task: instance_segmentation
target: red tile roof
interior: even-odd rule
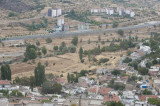
[[[104,88],[99,87],[98,92],[99,93],[103,95],[106,95],[111,91],[113,90],[110,88],[106,88],[102,87]],[[94,87],[90,89],[87,91],[94,93],[96,93],[97,87]]]
[[[105,95],[103,101],[106,102],[114,101],[119,102],[120,100],[118,95],[114,95],[110,96],[109,95]]]
[[[98,92],[103,95],[106,95],[111,91],[113,90],[110,88],[100,88]]]
[[[59,78],[61,77],[57,78],[54,80],[58,83],[64,83],[65,82],[64,78]]]
[[[154,95],[139,95],[138,98],[139,96],[139,100],[144,101],[146,101],[147,98],[158,98],[158,96]]]
[[[4,80],[0,80],[0,85],[10,85],[10,81]]]
[[[128,79],[128,76],[123,76],[125,77],[121,77],[121,79]]]

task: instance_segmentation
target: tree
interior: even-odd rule
[[[11,80],[11,70],[9,65],[8,64],[6,65],[2,65],[1,68],[1,79],[4,80]]]
[[[144,95],[152,95],[152,92],[150,90],[146,89],[141,93]]]
[[[36,41],[36,45],[39,46],[40,46],[40,42],[38,41]]]
[[[120,102],[110,101],[112,102],[104,103],[108,106],[126,106]]]
[[[34,71],[35,78],[36,86],[41,86],[41,85],[45,80],[45,67],[42,65],[41,65],[40,61]]]
[[[44,46],[42,49],[42,53],[45,55],[47,52],[47,50]]]
[[[160,104],[160,100],[156,98],[148,98],[148,102],[149,104],[159,106]]]
[[[69,84],[71,80],[70,79],[70,74],[68,72],[67,79],[67,80]]]
[[[35,81],[35,77],[34,76],[30,76],[30,86],[32,90],[33,88],[34,87],[36,82]]]
[[[23,97],[23,94],[17,90],[13,90],[10,95],[16,97]]]
[[[101,40],[101,36],[99,34],[98,39],[99,43]]]
[[[87,76],[85,75],[89,72],[86,70],[81,70],[80,75],[83,76]]]
[[[111,74],[116,75],[120,75],[120,71],[119,70],[115,70],[111,72]]]
[[[114,22],[112,26],[114,28],[118,27],[119,23],[118,22]]]
[[[76,47],[75,46],[72,46],[68,47],[69,52],[71,53],[75,53],[76,51]]]
[[[37,47],[34,45],[29,45],[31,44],[27,45],[25,55],[24,53],[25,57],[25,60],[34,59],[37,57],[37,53],[36,50],[37,52]]]
[[[138,72],[142,75],[147,75],[148,73],[148,69],[143,67],[139,67],[138,70]]]
[[[78,42],[78,37],[74,37],[71,42],[73,45],[77,46]]]
[[[52,43],[52,39],[51,38],[47,38],[46,41],[48,43]]]
[[[83,63],[84,59],[83,61],[83,49],[84,48],[80,47],[79,52],[79,57],[81,62]]]
[[[124,35],[124,31],[120,29],[119,28],[118,33],[119,35],[123,36]]]
[[[46,81],[48,82],[44,82],[42,85],[42,90],[40,91],[44,94],[60,94],[62,89],[62,86],[60,84],[51,82],[50,81]]]
[[[54,48],[53,48],[56,52],[58,50],[58,46],[54,46]]]

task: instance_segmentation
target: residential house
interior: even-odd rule
[[[107,94],[109,95],[105,95],[103,101],[104,102],[109,102],[113,101],[117,102],[121,101],[120,100],[118,95]]]
[[[147,101],[148,98],[158,98],[158,96],[154,95],[138,95],[139,100],[142,101]]]
[[[156,76],[158,73],[160,69],[159,67],[155,66],[151,66],[148,73],[152,76]]]
[[[111,88],[101,87],[95,86],[89,89],[88,90],[88,94],[90,95],[94,94],[98,94],[96,93],[103,95],[108,95],[109,92],[113,90]]]
[[[107,73],[107,69],[103,68],[98,68],[100,69],[97,69],[96,73],[99,74],[106,74]]]
[[[130,56],[130,57],[133,61],[139,59],[146,54],[142,51],[138,50],[136,51],[134,51]]]
[[[123,91],[123,93],[122,97],[126,99],[134,99],[134,93],[131,91]]]
[[[145,53],[146,54],[150,54],[151,52],[151,48],[149,46],[141,45],[140,46],[139,50]]]
[[[153,82],[153,86],[160,94],[160,79],[155,79]]]
[[[65,83],[65,79],[61,77],[57,77],[59,78],[54,78],[56,79],[52,80],[62,85],[66,84]]]
[[[5,89],[10,89],[11,87],[11,82],[7,80],[0,80],[0,90]]]

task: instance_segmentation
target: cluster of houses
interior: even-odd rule
[[[121,7],[117,7],[117,10],[116,10],[113,8],[103,8],[95,9],[91,9],[91,13],[106,13],[108,15],[119,14],[117,15],[122,16],[126,14],[130,16],[130,17],[134,17],[135,16],[135,12],[129,9],[126,9]]]
[[[1,98],[0,101],[0,106],[25,106],[71,106],[71,104],[74,104],[84,106],[103,106],[103,103],[114,101],[117,102],[121,102],[127,106],[145,106],[149,105],[147,101],[148,101],[148,98],[155,98],[160,99],[160,96],[157,95],[160,93],[160,67],[158,66],[151,66],[148,71],[149,75],[140,75],[134,68],[130,66],[126,63],[121,63],[116,67],[112,69],[100,68],[95,71],[97,78],[90,78],[87,76],[83,76],[78,78],[78,83],[66,83],[66,81],[63,77],[59,77],[52,79],[53,83],[56,82],[62,85],[62,91],[61,95],[53,94],[42,95],[40,92],[41,87],[36,87],[31,90],[29,86],[23,86],[11,84],[11,82],[6,80],[0,80],[0,90],[9,90],[9,95],[13,90],[17,90],[22,93],[23,97],[14,97],[4,98],[3,93],[4,92],[0,93]],[[140,47],[130,54],[128,57],[132,59],[132,61],[138,60],[147,54],[151,53],[151,48],[148,46],[141,44],[139,44]],[[117,90],[113,87],[108,86],[113,79],[114,79],[114,85],[120,85],[124,86],[124,90]],[[146,67],[147,62],[149,61],[148,59],[144,59],[138,64],[142,67]],[[125,73],[125,75],[124,76],[120,75],[113,75],[112,72],[114,70],[119,70],[120,73]],[[153,93],[150,95],[143,95],[142,91],[146,90],[147,89]],[[134,80],[134,82],[130,82],[132,76],[136,76],[138,78]],[[46,102],[42,103],[41,100],[51,100],[50,102]],[[160,59],[158,58],[157,59],[158,62]],[[59,25],[63,25],[58,23],[57,23]],[[59,23],[63,23],[63,19],[62,22]]]

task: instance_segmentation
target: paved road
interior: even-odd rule
[[[155,25],[160,25],[160,21],[153,21],[149,22],[143,23],[137,25],[125,27],[117,28],[106,29],[98,30],[92,30],[82,31],[66,32],[56,32],[48,34],[33,35],[29,35],[16,37],[11,37],[6,39],[5,41],[12,40],[18,40],[33,39],[41,38],[56,37],[60,37],[75,36],[83,35],[92,34],[96,34],[105,33],[109,33],[117,31],[120,29],[124,30],[125,32],[125,30],[129,31],[138,30],[139,28],[143,28]]]

